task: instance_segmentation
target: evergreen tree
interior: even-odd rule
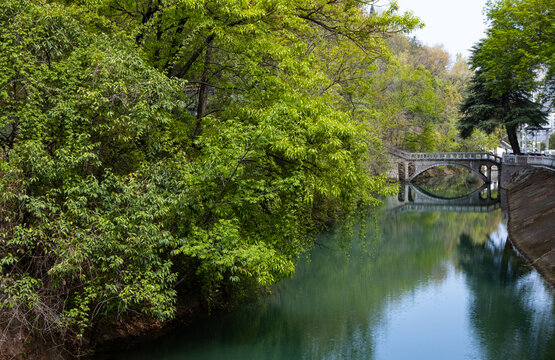
[[[486,81],[481,70],[477,70],[474,74],[470,81],[465,98],[462,102],[460,108],[463,117],[459,120],[458,127],[461,135],[464,139],[470,137],[475,129],[479,129],[484,131],[489,134],[500,127],[504,127],[507,133],[510,144],[515,154],[521,154],[517,138],[516,131],[520,125],[540,125],[546,122],[546,118],[547,114],[542,110],[542,105],[530,100],[531,96],[523,90],[517,89],[498,95],[488,88]]]
[[[521,154],[515,132],[518,127],[525,124],[536,126],[546,122],[546,114],[542,109],[550,107],[553,102],[555,91],[555,59],[554,55],[555,43],[554,39],[555,5],[554,0],[497,0],[488,2],[485,11],[490,24],[486,37],[475,46],[470,61],[471,67],[475,72],[465,98],[460,108],[463,114],[458,126],[462,137],[469,137],[475,127],[490,132],[502,126],[506,129],[514,154]]]

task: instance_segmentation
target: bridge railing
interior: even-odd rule
[[[393,149],[395,150],[390,150],[392,153],[408,160],[488,160],[500,164],[502,163],[502,158],[498,156],[491,153],[485,152],[471,152],[467,153],[453,152],[420,153],[413,153],[402,151],[403,150]]]
[[[551,156],[546,156],[524,155],[519,155],[505,154],[503,157],[503,163],[511,165],[529,165],[546,166],[550,167],[555,168],[555,157]]]

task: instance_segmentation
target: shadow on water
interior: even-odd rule
[[[491,196],[492,188],[485,189],[486,197],[479,196],[483,189],[469,198],[447,199],[436,198],[417,189],[405,189],[408,195],[401,201],[398,196],[388,199],[387,205],[376,210],[361,229],[361,236],[354,236],[345,248],[341,229],[336,227],[319,235],[309,261],[299,261],[295,277],[284,281],[274,289],[274,295],[267,296],[230,314],[203,319],[158,340],[146,342],[131,350],[104,355],[105,359],[331,359],[555,359],[555,318],[552,291],[546,287],[536,272],[527,266],[506,241],[507,233],[499,208],[485,212],[470,211],[473,201],[494,206],[500,202]],[[424,205],[426,199],[451,209],[459,207],[460,211],[395,211],[410,204]]]

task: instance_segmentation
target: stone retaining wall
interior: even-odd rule
[[[516,166],[507,166],[503,165],[502,186],[506,190],[509,221],[508,225],[510,241],[518,250],[543,276],[551,286],[555,286],[555,172],[549,170]]]

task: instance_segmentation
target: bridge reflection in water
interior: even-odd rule
[[[402,185],[396,202],[391,211],[395,214],[399,214],[409,212],[461,212],[484,213],[493,211],[498,209],[502,206],[499,197],[497,181],[484,185],[478,189],[466,195],[453,198],[442,197],[431,193],[417,186],[410,184]]]

